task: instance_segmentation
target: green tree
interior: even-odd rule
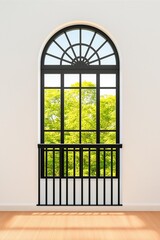
[[[96,89],[93,88],[91,89],[86,87],[94,87],[96,86],[91,82],[83,82],[83,86],[86,89],[81,89],[81,122],[82,130],[96,130]],[[44,119],[45,123],[45,130],[60,130],[61,110],[61,98],[59,89],[45,89],[45,115]],[[64,126],[65,130],[79,130],[79,124],[80,102],[79,95],[80,97],[79,89],[64,89]],[[116,126],[116,100],[115,96],[104,94],[100,96],[100,126],[101,130],[115,130]],[[53,152],[49,152],[48,163],[48,175],[52,175],[53,164],[52,160],[54,156],[55,161],[55,167],[56,175],[59,176],[59,151],[55,151],[55,155],[53,156]],[[100,143],[116,143],[116,136],[115,132],[101,132],[100,137]],[[60,143],[60,132],[45,132],[45,143]],[[79,143],[79,132],[65,132],[65,138],[64,136],[65,143]],[[83,132],[81,136],[82,136],[82,143],[96,143],[96,132]],[[95,177],[96,171],[96,153],[94,150],[91,154],[91,175]],[[84,152],[83,159],[83,163],[84,175],[88,175],[88,152]],[[69,170],[68,175],[73,176],[73,153],[69,152],[68,163]],[[109,177],[110,173],[110,156],[107,152],[106,161],[107,164],[106,173]],[[79,176],[79,154],[77,151],[76,156],[76,175]],[[103,175],[103,157],[100,153],[100,174]],[[114,153],[114,173],[115,175],[116,161],[116,157]],[[79,87],[78,83],[76,83],[71,86],[74,87]]]

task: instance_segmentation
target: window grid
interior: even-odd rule
[[[82,140],[82,133],[96,133],[96,143],[101,143],[100,139],[101,133],[116,133],[116,142],[114,143],[119,143],[119,78],[119,62],[117,50],[111,40],[103,33],[95,28],[90,27],[83,25],[77,25],[72,28],[75,29],[79,29],[79,43],[75,44],[72,44],[68,34],[72,27],[67,28],[59,32],[50,39],[46,46],[42,55],[41,66],[41,143],[45,143],[44,134],[47,133],[60,133],[60,143],[65,143],[65,133],[79,133],[79,143],[83,143]],[[45,113],[44,106],[44,96],[47,89],[56,89],[61,91],[60,97],[61,111],[61,130],[53,129],[45,129],[44,122],[44,117]],[[116,90],[116,129],[104,129],[106,130],[100,128],[100,89],[105,90]],[[65,129],[64,122],[64,91],[68,89],[75,89],[79,90],[79,129]],[[82,104],[81,100],[82,90],[89,90],[96,90],[96,129],[92,129],[88,130],[82,129],[82,123],[81,119],[82,115]],[[55,74],[57,73],[61,75],[61,83],[60,87],[46,87],[44,84],[44,74]],[[100,87],[100,74],[116,74],[116,87]],[[79,74],[80,81],[78,82],[80,83],[79,87],[64,87],[64,75],[73,73]],[[96,87],[86,87],[82,86],[81,74],[96,74]],[[53,42],[63,51],[61,58],[48,53],[48,49]],[[82,31],[86,30],[91,29],[94,33],[88,45],[83,43],[82,42]],[[114,52],[102,57],[97,53],[104,47],[106,43],[109,43],[111,48]],[[60,46],[56,41],[57,38],[64,34],[68,42],[69,46],[65,49]],[[105,40],[97,49],[93,49],[92,45],[95,39],[98,35],[102,36]],[[46,64],[45,60],[46,56],[49,56],[60,60],[59,64]],[[101,60],[111,57],[111,56],[115,56],[115,64],[111,64],[113,63],[103,65]],[[83,46],[88,47],[84,55],[82,54]],[[69,48],[72,51],[74,58],[69,55],[68,52]],[[75,46],[79,46],[79,56],[75,50]],[[117,163],[116,173],[118,177],[118,169],[119,167]],[[119,153],[117,150],[116,154],[117,159],[119,159]],[[88,55],[90,50],[94,51],[92,54]],[[97,167],[99,170],[99,161],[97,161]],[[93,65],[91,64],[98,62],[98,65]],[[42,164],[42,177],[43,175],[43,162]],[[63,170],[60,174],[64,175]],[[71,60],[67,60],[66,56],[70,59]],[[91,59],[96,56],[96,59]],[[98,154],[96,158],[99,158]],[[63,64],[66,63],[67,65]]]

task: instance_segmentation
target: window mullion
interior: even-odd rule
[[[119,101],[120,97],[120,93],[119,78],[119,73],[117,74],[116,72],[116,143],[119,143],[120,139],[119,138],[119,134],[120,130],[119,132],[120,128],[119,130],[120,123],[120,119],[119,118],[120,114],[119,110],[120,111]]]
[[[45,130],[44,121],[44,117],[45,119],[44,113],[45,113],[44,109],[45,105],[44,92],[45,91],[44,86],[44,74],[41,70],[41,143],[45,143],[44,140],[44,128]],[[41,157],[41,177],[44,177],[44,150],[42,150]]]
[[[100,143],[100,76],[98,73],[96,76],[96,143]],[[96,158],[96,172],[97,178],[100,177],[100,153],[99,149],[97,149]],[[97,182],[97,186],[98,188],[98,184]]]
[[[81,27],[79,30],[79,48],[80,58],[80,62],[81,60]]]
[[[45,119],[44,112],[45,112],[44,109],[45,106],[43,105],[45,105],[44,92],[45,91],[44,86],[44,75],[42,72],[41,75],[42,73],[41,78],[41,143],[44,143],[44,127],[45,129],[44,124],[44,117]]]
[[[120,103],[120,92],[119,75],[119,71],[118,74],[116,72],[116,143],[119,143],[120,141],[119,132],[120,134],[120,105],[119,107]],[[120,169],[120,165],[119,160],[120,162],[120,152],[118,148],[116,151],[116,175],[119,179]],[[118,193],[120,189],[120,181],[118,181]],[[120,200],[118,197],[118,204]],[[119,192],[118,195],[119,197]]]
[[[82,135],[81,137],[82,133],[81,131],[82,125],[82,105],[81,94],[82,92],[81,88],[82,84],[81,79],[81,74],[79,74],[79,87],[80,85],[79,94],[79,143],[81,143],[82,139]],[[79,175],[81,178],[83,174],[83,170],[82,157],[82,153],[80,149],[79,156],[81,160],[80,159],[80,164],[81,162],[79,169]]]
[[[64,143],[64,74],[61,74],[61,143]]]
[[[79,82],[80,86],[79,93],[79,143],[81,143],[81,139],[82,139],[81,135],[82,121],[82,107],[81,92],[82,92],[81,87],[82,83],[81,85],[81,74],[79,74]]]
[[[64,74],[61,74],[61,143],[64,143]],[[61,149],[60,156],[60,173],[61,177],[64,177],[64,149]]]
[[[96,138],[96,143],[100,143],[100,76],[101,75],[97,74],[96,81],[96,133],[97,131]]]

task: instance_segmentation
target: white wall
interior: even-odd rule
[[[16,0],[0,0],[0,206],[6,206],[23,205],[34,206],[37,202],[37,153],[38,133],[38,80],[39,68],[38,70],[40,52],[46,41],[56,29],[71,22],[80,23],[80,21],[90,22],[104,29],[116,44],[120,55],[121,64],[122,108],[122,137],[121,142],[123,143],[122,166],[122,196],[124,206],[146,206],[150,207],[155,206],[160,207],[160,182],[159,178],[160,166],[160,93],[160,78],[159,74],[160,64],[160,1],[144,1],[100,0],[96,1],[90,0]]]

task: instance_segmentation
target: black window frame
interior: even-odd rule
[[[120,65],[118,52],[112,40],[102,31],[92,26],[86,25],[73,25],[60,30],[54,34],[49,40],[45,46],[41,58],[41,73],[40,96],[40,141],[43,145],[44,141],[44,131],[45,133],[44,124],[44,92],[45,88],[44,83],[44,74],[61,74],[63,80],[64,82],[64,74],[72,73],[73,74],[96,74],[97,83],[96,88],[97,94],[99,94],[100,89],[98,81],[100,74],[116,74],[116,87],[114,88],[116,91],[116,130],[115,128],[116,136],[116,143],[120,143],[120,69],[119,67]],[[44,63],[46,54],[48,48],[54,40],[54,39],[67,31],[75,29],[84,29],[91,30],[103,36],[106,40],[111,46],[114,52],[116,63],[115,65],[91,65],[80,63],[75,65],[75,61],[72,65],[45,65]],[[99,107],[97,107],[96,122],[96,143],[100,143],[100,133],[102,130],[100,130],[100,123],[99,119],[100,111]],[[61,123],[62,122],[60,131],[61,135],[61,143],[64,143],[64,119],[61,119]],[[44,160],[42,157],[41,170],[41,178],[44,178]],[[116,163],[116,176],[114,177],[119,177],[119,167]],[[119,163],[119,151],[117,151],[116,154],[117,163]],[[64,85],[62,84],[59,89],[64,92]],[[61,177],[64,177],[63,171],[61,171]],[[61,97],[62,102],[64,102],[63,97],[63,93]],[[98,106],[100,102],[96,102],[96,106]],[[64,114],[63,112],[60,117],[63,118]],[[81,35],[80,37],[80,46],[81,44]],[[80,90],[84,88],[80,86]],[[64,108],[61,104],[61,109]],[[104,130],[106,132],[109,130]],[[99,99],[99,97],[96,98]]]

